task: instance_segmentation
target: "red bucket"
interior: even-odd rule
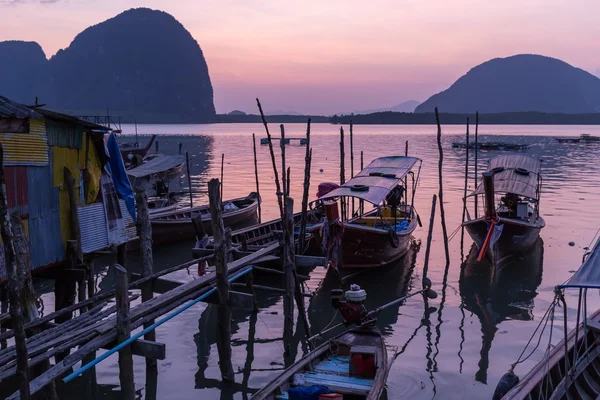
[[[343,400],[343,395],[338,393],[330,393],[328,394],[322,394],[319,396],[319,400]]]

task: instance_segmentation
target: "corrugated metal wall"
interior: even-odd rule
[[[31,264],[32,270],[36,268],[64,260],[65,249],[63,245],[60,220],[59,197],[59,189],[53,185],[53,169],[51,160],[48,166],[42,167],[27,167],[27,176],[29,215],[28,226],[30,246]]]
[[[82,148],[84,131],[81,126],[62,121],[47,120],[46,123],[48,143],[49,146],[55,146],[80,149]]]
[[[4,166],[10,166],[24,165],[43,166],[48,165],[48,144],[45,126],[43,119],[30,119],[30,133],[0,133],[0,141],[4,150]]]
[[[28,193],[27,170],[28,167],[20,166],[15,166],[11,167],[9,166],[4,169],[9,212],[18,212],[21,218],[27,218],[28,210]]]
[[[106,213],[103,202],[94,204],[78,207],[78,215],[80,220],[82,243],[82,250],[84,254],[88,254],[92,252],[104,249],[110,246],[106,218]],[[127,237],[127,241],[136,238],[137,234],[135,224],[123,200],[118,200],[123,217],[126,229]]]

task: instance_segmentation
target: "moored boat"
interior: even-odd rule
[[[324,235],[329,259],[333,261],[332,265],[344,268],[373,268],[391,264],[406,254],[411,244],[411,236],[417,225],[419,220],[413,205],[415,193],[422,161],[418,158],[401,156],[389,156],[376,159],[349,181],[327,193],[317,200],[322,205],[322,209],[327,218],[329,229],[314,228],[308,231],[316,235],[316,243],[322,243]],[[353,198],[358,200],[358,208],[353,212],[349,209]],[[364,212],[366,202],[372,204],[374,209]],[[333,255],[341,246],[341,257],[336,261],[337,256]],[[417,169],[416,175],[412,169]],[[409,176],[413,179],[409,183]],[[352,217],[347,218],[346,213]]]
[[[560,143],[600,143],[600,137],[596,136],[593,136],[589,134],[582,134],[578,137],[572,137],[558,138],[554,138]]]
[[[209,204],[197,207],[189,207],[172,211],[154,214],[151,215],[152,235],[154,244],[164,244],[182,240],[192,240],[197,236],[191,219],[200,214],[202,227],[209,236],[212,232],[212,225]],[[256,223],[257,219],[257,211],[260,198],[256,193],[250,193],[247,197],[234,199],[223,202],[223,221],[225,226],[234,229],[245,227]]]
[[[567,283],[555,287],[555,298],[547,312],[540,322],[540,326],[550,324],[550,331],[554,329],[554,312],[558,307],[564,316],[562,329],[556,329],[567,333],[567,314],[568,310],[564,292],[567,289],[579,289],[577,313],[577,326],[558,343],[552,343],[552,334],[543,359],[531,369],[523,379],[519,379],[513,369],[524,360],[518,359],[499,383],[494,394],[494,400],[505,399],[517,400],[534,399],[550,399],[563,400],[595,399],[600,397],[600,310],[595,311],[591,316],[587,315],[587,289],[600,289],[600,239],[598,239],[592,251],[586,254],[580,267]],[[529,343],[535,343],[537,328]],[[527,347],[522,354],[528,353]],[[539,344],[541,337],[536,341]]]
[[[292,398],[289,391],[315,393],[320,390],[324,394],[338,393],[346,398],[374,400],[379,399],[384,388],[389,370],[387,352],[382,334],[376,327],[368,326],[351,329],[329,340],[289,367],[284,372],[254,395],[252,400],[276,400]],[[363,374],[359,374],[356,367],[359,362],[363,369]]]
[[[539,213],[539,205],[542,181],[541,174],[541,161],[525,155],[510,154],[498,156],[490,160],[488,171],[483,174],[483,178],[477,189],[468,196],[484,196],[486,213],[482,216],[477,218],[470,218],[462,224],[481,251],[478,256],[479,260],[487,253],[498,261],[514,253],[519,253],[530,249],[535,243],[545,222]],[[502,196],[496,199],[496,194]]]
[[[143,159],[146,156],[150,149],[157,136],[158,135],[152,135],[149,141],[145,147],[141,147],[139,142],[127,143],[122,143],[119,147],[121,155],[123,159],[126,164],[130,163],[135,158]]]

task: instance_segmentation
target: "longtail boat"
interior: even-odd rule
[[[588,317],[586,297],[589,289],[600,289],[600,239],[598,239],[592,251],[584,255],[584,260],[580,267],[567,283],[555,287],[555,298],[540,324],[554,324],[553,316],[555,308],[563,308],[558,311],[565,314],[562,329],[555,330],[567,333],[567,307],[564,291],[568,289],[579,289],[577,320],[581,322],[558,343],[548,343],[546,352],[542,360],[521,380],[513,370],[523,360],[519,359],[501,379],[494,394],[494,400],[504,399],[519,400],[549,399],[564,400],[596,399],[600,397],[600,309]],[[534,332],[532,343],[536,343],[536,332]],[[545,327],[553,331],[555,326]]]
[[[119,145],[120,149],[121,155],[123,159],[126,164],[130,162],[130,160],[136,157],[144,158],[149,151],[151,147],[157,136],[158,135],[152,135],[149,141],[145,147],[141,147],[139,142],[127,143],[123,143]]]
[[[344,395],[352,395],[354,399],[378,400],[385,386],[389,370],[387,352],[384,340],[379,329],[371,326],[352,329],[329,340],[289,367],[284,372],[254,395],[252,400],[270,400],[289,399],[288,390],[316,390],[310,387],[325,387],[330,390],[322,393],[334,392]],[[351,373],[352,358],[350,353],[354,350],[363,351],[373,358],[373,364],[364,369],[374,368],[373,373],[366,373],[369,377]]]
[[[315,235],[317,243],[327,242],[326,251],[333,265],[342,268],[373,268],[391,264],[406,254],[411,244],[411,236],[420,220],[413,205],[422,162],[419,158],[400,156],[388,156],[375,159],[354,177],[339,187],[325,194],[317,200],[327,218],[329,229],[313,228],[307,231]],[[353,198],[359,207],[353,213],[350,209]],[[366,203],[373,204],[373,209],[365,211]],[[333,255],[341,246],[341,257]],[[413,168],[418,170],[415,175]]]
[[[518,154],[496,156],[490,160],[488,171],[484,173],[481,181],[477,188],[468,196],[483,196],[486,211],[483,216],[476,218],[469,218],[462,224],[480,249],[478,256],[479,261],[486,253],[496,260],[530,249],[535,243],[545,223],[539,212],[539,206],[542,180],[541,173],[541,161],[529,156]]]
[[[196,207],[190,208],[190,207],[167,212],[151,214],[151,219],[153,242],[156,244],[164,244],[182,240],[192,240],[197,236],[191,219],[197,215],[201,216],[202,227],[209,236],[212,232],[212,226],[210,210],[208,205]],[[223,221],[225,226],[234,229],[252,225],[257,222],[257,210],[260,199],[258,195],[254,192],[245,197],[229,200],[223,202]]]

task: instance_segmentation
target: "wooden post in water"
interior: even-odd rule
[[[282,196],[284,197],[288,195],[287,188],[287,183],[288,181],[286,175],[286,168],[285,145],[285,132],[284,125],[280,124],[281,139],[280,142],[281,153],[282,167],[282,181],[283,191]],[[285,214],[285,205],[284,207],[284,216]]]
[[[223,188],[224,170],[224,153],[222,153],[221,162],[220,187],[220,196],[222,202],[223,196]]]
[[[219,301],[217,317],[216,338],[219,356],[219,366],[223,381],[234,382],[234,375],[231,360],[231,312],[228,305],[229,297],[228,269],[227,264],[227,247],[222,216],[222,209],[219,188],[220,190],[220,184],[218,179],[211,179],[208,185],[209,203],[210,208],[216,259],[216,266],[217,288],[219,296]]]
[[[495,219],[496,215],[495,202],[495,196],[494,179],[493,181],[494,173],[492,172],[484,172],[482,175],[485,197],[485,203],[486,217],[491,219]]]
[[[353,142],[353,124],[351,119],[350,124],[350,158],[351,178],[355,177],[354,176],[354,163]],[[354,216],[355,210],[355,200],[353,197],[352,199],[351,216]]]
[[[17,376],[19,384],[19,391],[21,399],[26,400],[30,399],[29,378],[28,353],[26,342],[26,336],[24,328],[23,311],[19,297],[22,288],[18,278],[17,269],[17,261],[13,238],[13,233],[8,211],[7,196],[3,160],[4,156],[3,151],[3,147],[0,143],[0,218],[2,222],[0,227],[0,231],[4,247],[10,304],[10,314],[14,333],[15,331],[15,346],[17,355],[16,359],[17,363]]]
[[[409,141],[407,140],[406,139],[405,146],[405,156],[408,156]]]
[[[127,271],[117,263],[113,267],[115,273],[116,305],[116,317],[117,341],[120,343],[130,338],[131,332],[130,309],[128,290],[128,282]],[[135,391],[133,363],[131,344],[119,351],[119,375],[120,383],[123,399],[127,400],[131,400],[135,399]]]
[[[360,212],[361,216],[364,212],[364,202],[363,200],[359,200],[359,204]],[[362,150],[361,152],[360,167],[362,172],[364,166],[364,155]]]
[[[435,214],[437,197],[436,197],[435,193],[432,198],[432,205],[429,224],[427,240],[426,245],[425,257],[423,271],[423,278],[427,277],[428,268],[430,255],[430,250],[433,232],[434,224],[434,220]],[[425,282],[424,281],[422,287],[426,287]]]
[[[309,117],[307,124],[307,136],[305,160],[303,191],[301,215],[300,232],[298,248],[297,254],[303,254],[305,250],[305,244],[306,228],[308,209],[308,200],[310,184],[310,172],[312,160],[312,150],[310,147],[310,128],[311,120]]]
[[[284,208],[285,218],[282,220],[283,224],[284,237],[283,242],[283,265],[285,288],[285,292],[283,300],[284,316],[284,344],[285,354],[289,354],[293,333],[293,326],[294,314],[293,305],[294,299],[295,281],[293,271],[294,267],[293,240],[293,199],[288,196],[285,197]]]
[[[443,179],[442,175],[443,157],[443,151],[441,141],[441,128],[438,110],[436,106],[435,110],[435,114],[437,127],[437,141],[439,153],[438,171],[439,179],[439,197],[441,220],[442,229],[444,240],[444,246],[446,258],[446,265],[449,265],[450,261],[447,230],[445,221],[445,217],[443,199]]]
[[[463,204],[462,223],[464,224],[465,221],[467,208],[467,195],[469,171],[469,119],[467,116],[466,137],[466,144],[465,167],[465,177],[463,197]],[[463,244],[464,242],[464,225],[461,228],[461,254],[465,255],[464,254]]]
[[[256,101],[261,115],[261,118],[267,134],[269,149],[271,157],[272,164],[274,172],[274,177],[276,185],[277,197],[280,214],[281,219],[284,216],[283,209],[282,193],[281,191],[279,178],[276,163],[275,156],[272,143],[272,139],[269,131],[267,122],[264,115],[259,99],[257,97]]]
[[[343,127],[340,127],[340,186],[345,183],[345,157],[344,136],[344,132]],[[346,206],[344,198],[340,198],[341,214],[342,221],[347,219],[346,212]]]
[[[186,152],[186,163],[187,173],[188,187],[190,203],[190,208],[193,208],[193,197],[192,193],[191,176],[191,172],[189,160],[189,154],[187,150]]]
[[[144,186],[139,186],[135,188],[135,197],[137,213],[136,224],[136,228],[139,239],[139,249],[142,267],[141,275],[143,279],[153,274],[152,232],[148,204],[147,194]],[[153,297],[153,281],[148,281],[141,287],[142,295],[142,302],[150,301]],[[157,367],[156,359],[146,358],[147,376],[152,373]],[[144,339],[150,341],[156,341],[156,332],[153,330],[144,335]],[[144,324],[144,328],[147,328],[153,324],[155,320],[151,320]]]
[[[474,164],[474,189],[478,188],[477,187],[479,177],[478,174],[478,112],[476,112],[475,131]],[[474,198],[474,218],[478,218],[478,194]]]
[[[258,172],[257,159],[256,140],[254,132],[252,135],[253,139],[253,145],[254,163],[254,167],[256,186],[256,192],[258,196],[259,200],[258,205],[258,219],[259,225],[262,221],[261,212],[261,200],[259,186],[259,179]]]

